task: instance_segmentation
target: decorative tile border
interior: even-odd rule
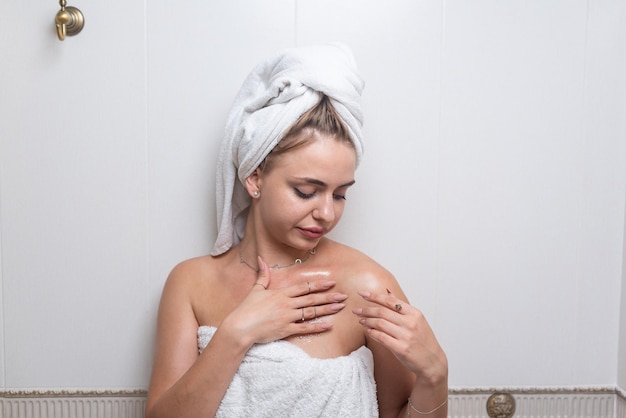
[[[493,393],[507,393],[512,395],[515,400],[515,418],[626,418],[626,395],[621,389],[613,387],[572,388],[499,388],[450,388],[448,417],[453,418],[489,418],[486,407],[487,401]],[[0,390],[0,417],[5,418],[144,418],[146,390],[132,390]]]
[[[615,417],[618,418],[626,418],[626,396],[624,392],[618,390],[618,394],[616,402],[616,412]]]
[[[33,390],[9,390],[0,392],[0,417],[5,418],[144,418],[146,390],[141,390],[53,390],[49,391]]]
[[[0,390],[0,398],[66,398],[83,397],[87,398],[114,397],[146,397],[147,391],[142,389],[122,390],[68,390],[65,389],[61,390]]]
[[[507,393],[512,395],[515,400],[515,418],[550,418],[554,417],[571,418],[626,418],[620,414],[620,402],[623,415],[626,399],[623,392],[619,388],[611,387],[593,387],[587,388],[570,387],[566,388],[479,388],[463,389],[450,388],[449,418],[489,418],[486,408],[487,399],[494,393]]]

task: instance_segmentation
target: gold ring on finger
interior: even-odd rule
[[[308,293],[312,292],[311,291],[311,286],[310,282],[307,281]]]
[[[300,322],[304,322],[305,320],[304,308],[305,307],[301,308],[301,318]]]
[[[316,311],[316,307],[314,306],[313,305],[314,313],[314,317],[312,318],[316,319],[317,317]]]

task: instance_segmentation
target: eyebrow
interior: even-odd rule
[[[308,183],[318,185],[324,187],[328,187],[328,184],[320,180],[312,178],[305,177],[300,179]],[[352,186],[357,181],[353,180],[350,181],[339,186],[336,188],[342,188]]]

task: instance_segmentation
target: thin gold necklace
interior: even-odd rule
[[[286,265],[282,265],[276,264],[269,266],[270,269],[274,269],[276,270],[285,268],[293,266],[297,264],[300,264],[308,260],[310,256],[316,254],[317,248],[318,247],[314,247],[314,248],[307,252],[306,256],[303,258],[297,258],[291,263]],[[244,264],[251,269],[258,273],[260,268],[256,267],[256,268],[250,264],[244,259],[242,254],[241,247],[239,247],[239,260],[240,264]]]

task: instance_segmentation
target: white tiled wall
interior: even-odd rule
[[[1,301],[0,388],[144,388],[147,382],[157,301],[165,277],[177,261],[208,252],[214,234],[213,167],[226,112],[245,74],[260,58],[289,45],[340,40],[351,44],[365,78],[366,154],[342,223],[333,236],[370,254],[396,275],[414,304],[425,312],[450,357],[450,384],[458,387],[608,385],[626,381],[623,367],[616,377],[619,342],[626,178],[626,119],[624,111],[626,56],[626,4],[612,0],[507,1],[323,0],[139,2],[69,0],[84,12],[87,26],[78,36],[59,43],[51,23],[58,6],[53,0],[5,3],[2,16],[28,16],[28,22],[6,18],[0,27],[0,231]]]

